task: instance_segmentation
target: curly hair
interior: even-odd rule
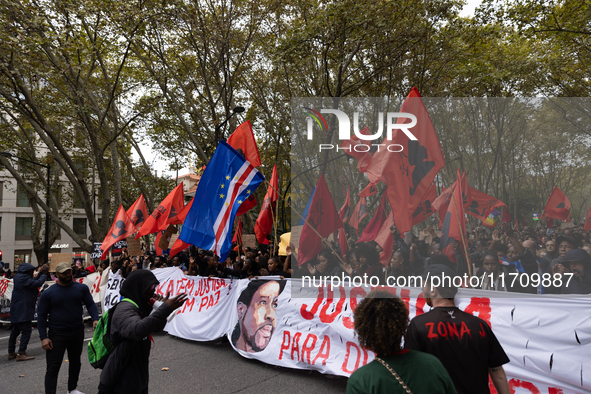
[[[400,345],[409,323],[409,312],[402,300],[396,296],[384,291],[373,291],[362,300],[356,308],[354,312],[354,327],[360,343],[363,347],[373,351],[379,355],[386,355],[400,350]]]

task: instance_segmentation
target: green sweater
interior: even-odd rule
[[[441,363],[434,355],[412,350],[407,352],[403,352],[381,358],[393,368],[414,394],[420,394],[424,393],[433,394],[443,393],[450,394],[457,394],[452,381],[446,370]],[[385,366],[375,360],[370,363],[356,370],[348,380],[346,394],[357,394],[406,393],[402,386]]]

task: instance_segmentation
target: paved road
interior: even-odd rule
[[[150,362],[150,392],[159,394],[202,393],[251,393],[255,394],[304,393],[320,393],[325,394],[345,392],[347,379],[343,377],[328,376],[312,371],[297,370],[272,366],[253,360],[245,359],[235,352],[225,339],[206,343],[193,342],[180,339],[162,333],[154,336],[156,346],[152,351]],[[24,393],[44,393],[45,351],[41,348],[37,331],[34,329],[27,353],[37,359],[25,362],[8,361],[6,357],[7,353],[9,331],[5,326],[0,328],[0,394]],[[96,394],[101,370],[94,370],[89,364],[84,350],[82,357],[82,369],[78,389],[87,394]],[[64,361],[58,383],[58,393],[67,393],[67,362]],[[86,326],[86,336],[91,337],[92,329]],[[168,367],[169,371],[162,371],[162,367]]]

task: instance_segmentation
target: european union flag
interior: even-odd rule
[[[206,168],[198,185],[192,206],[187,215],[179,238],[183,241],[203,249],[213,250],[219,257],[221,261],[225,260],[231,249],[231,236],[234,220],[239,207],[255,190],[264,181],[264,176],[256,169],[240,154],[224,141],[221,141]]]

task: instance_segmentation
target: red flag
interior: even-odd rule
[[[432,215],[436,211],[433,207],[433,203],[437,197],[435,184],[432,184],[427,191],[420,204],[417,208],[413,214],[412,220],[412,224],[415,225],[425,220]]]
[[[247,212],[253,208],[257,205],[257,202],[255,197],[252,193],[240,206],[236,214],[236,216],[240,216]]]
[[[302,265],[314,258],[320,253],[322,240],[315,232],[318,232],[322,238],[325,238],[343,226],[342,222],[335,207],[334,202],[322,175],[318,181],[308,213],[307,220],[302,229],[299,246],[299,260],[298,265]]]
[[[190,247],[190,244],[187,243],[183,241],[179,238],[177,238],[170,251],[170,252],[169,256],[173,257],[177,254],[181,252],[181,251]]]
[[[505,208],[503,211],[502,219],[502,223],[509,223],[513,221],[512,217],[509,213],[508,208]]]
[[[447,256],[453,261],[457,263],[454,253],[453,245],[454,241],[459,241],[461,250],[463,247],[462,242],[467,246],[466,231],[466,221],[463,206],[463,198],[464,194],[461,188],[466,187],[467,181],[462,183],[462,177],[458,168],[457,176],[459,180],[454,187],[453,194],[447,210],[442,228],[442,234],[440,240],[440,249],[443,254]]]
[[[386,193],[384,193],[381,200],[380,204],[373,217],[363,231],[360,237],[357,241],[357,243],[362,242],[366,242],[373,241],[376,237],[380,230],[383,223],[386,219],[385,209],[386,197]]]
[[[350,208],[350,188],[348,188],[346,197],[345,202],[339,211],[339,216],[342,222],[346,223],[349,218]]]
[[[514,230],[517,231],[518,231],[518,220],[516,217],[515,222],[515,226]]]
[[[367,149],[368,145],[355,134],[348,140],[344,140],[340,146],[340,150],[343,150],[346,154],[355,158],[358,160],[357,169],[362,173],[366,172],[369,165],[372,157],[372,153]],[[370,135],[368,127],[366,127],[360,131],[360,134],[366,135]]]
[[[110,229],[102,243],[101,248],[103,251],[103,253],[99,260],[105,260],[109,249],[111,246],[120,240],[132,235],[136,230],[134,225],[125,210],[121,204]]]
[[[176,217],[179,221],[179,223],[184,223],[185,220],[187,215],[191,208],[194,200],[194,197],[176,216]]]
[[[358,196],[361,197],[369,197],[376,194],[378,191],[377,187],[377,183],[369,183],[359,194]]]
[[[448,189],[442,188],[441,194],[435,199],[433,203],[433,207],[438,213],[440,221],[440,227],[442,226],[449,204],[451,200],[452,192],[457,182],[454,182]]]
[[[275,214],[275,202],[278,198],[278,189],[277,170],[276,163],[273,168],[270,184],[264,199],[263,204],[255,225],[255,231],[257,242],[262,243],[270,233],[273,225],[273,218]]]
[[[175,224],[182,223],[175,217],[184,209],[184,204],[183,181],[178,186],[173,189],[169,194],[159,205],[146,220],[137,234],[135,238],[136,239],[148,234],[154,233],[160,230],[165,230],[169,224]]]
[[[522,222],[523,228],[527,227],[526,221],[524,216],[522,216]]]
[[[354,210],[349,221],[349,225],[356,229],[357,235],[360,222],[368,215],[368,212],[366,200],[363,196],[359,201]]]
[[[166,230],[161,230],[157,232],[157,233],[155,241],[155,247],[156,255],[158,256],[162,256],[163,252],[163,251],[159,246],[160,241],[162,236],[165,231]]]
[[[478,190],[471,187],[471,201],[469,205],[466,209],[466,213],[474,217],[484,221],[492,211],[493,209],[503,207],[507,207],[506,204],[501,201]]]
[[[391,227],[394,223],[393,215],[393,211],[391,210],[385,221],[383,223],[375,239],[376,243],[382,248],[382,252],[380,256],[380,261],[384,266],[388,265],[392,255],[394,248],[394,238],[390,230]]]
[[[545,214],[549,217],[555,219],[562,220],[566,220],[570,214],[571,204],[566,195],[556,186],[555,186],[546,204],[545,209]]]
[[[227,143],[242,154],[251,164],[254,168],[261,164],[258,148],[256,142],[251,125],[250,121],[247,121],[238,126],[232,134],[227,138]]]
[[[232,243],[236,243],[235,242],[241,245],[242,243],[242,227],[241,218],[239,218],[238,221],[236,230],[234,236],[232,240]]]
[[[554,220],[551,218],[549,218],[546,222],[547,228],[551,228],[554,224]]]
[[[417,88],[413,87],[401,108],[400,112],[413,114],[417,119],[416,125],[408,130],[417,140],[412,140],[401,129],[393,133],[391,143],[402,147],[401,153],[394,153],[386,149],[381,149],[373,155],[372,159],[367,171],[386,184],[390,206],[394,213],[394,222],[401,234],[411,230],[412,224],[412,215],[420,204],[423,197],[433,181],[435,176],[445,163],[439,140]],[[411,123],[411,118],[401,117],[397,119],[397,124]]]
[[[590,231],[591,229],[591,208],[590,208],[586,217],[584,229],[584,231]]]
[[[136,229],[139,229],[148,217],[148,213],[147,208],[143,194],[140,195],[140,196],[134,203],[127,212],[127,213],[130,218]]]

